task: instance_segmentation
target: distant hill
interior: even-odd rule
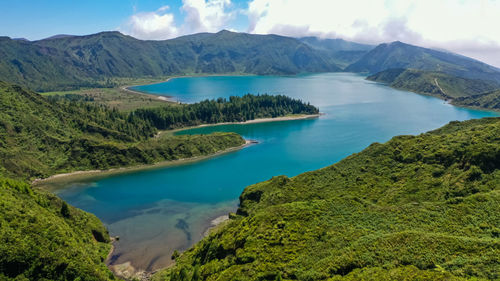
[[[455,76],[472,79],[490,80],[500,82],[500,70],[494,67],[473,59],[447,52],[440,51],[414,46],[397,41],[389,44],[381,44],[366,54],[358,61],[348,66],[345,70],[351,72],[360,72],[375,73],[389,69],[402,68],[408,68],[441,72]]]
[[[316,37],[303,37],[298,39],[315,49],[321,52],[325,52],[326,57],[330,59],[332,63],[336,64],[344,68],[360,59],[364,55],[369,51],[373,49],[376,46],[357,43],[348,41],[341,39],[324,39]]]
[[[374,143],[360,153],[354,154],[333,165],[293,177],[277,176],[267,181],[249,186],[241,193],[239,209],[226,224],[176,258],[175,265],[157,273],[152,280],[234,280],[235,276],[240,280],[432,280],[499,280],[498,253],[500,249],[500,214],[498,207],[500,200],[500,141],[500,118],[484,118],[462,122],[453,122],[437,130],[416,136],[398,136],[384,144]]]
[[[430,95],[452,101],[457,98],[474,96],[486,93],[500,88],[500,83],[487,80],[471,79],[458,77],[441,72],[419,70],[413,69],[389,69],[375,74],[371,76],[367,77],[368,80],[385,83],[394,88],[411,91],[418,93]]]
[[[4,37],[0,38],[0,79],[10,82],[25,85],[40,91],[71,89],[82,87],[112,86],[112,77],[162,77],[170,75],[201,74],[228,74],[232,73],[265,75],[272,74],[295,74],[303,72],[328,72],[342,70],[327,55],[294,38],[274,35],[255,35],[224,31],[216,33],[200,33],[163,41],[144,41],[116,32],[106,32],[85,36],[58,36],[34,42],[19,41]]]
[[[375,73],[389,69],[400,68],[410,68],[444,73],[462,78],[488,80],[500,82],[500,70],[478,61],[462,56],[446,52],[423,48],[398,42],[373,46],[351,42],[340,39],[322,39],[315,37],[294,38],[275,35],[260,35],[232,32],[224,30],[216,33],[200,33],[162,41],[140,40],[115,32],[103,32],[86,36],[58,35],[37,41],[14,40],[7,37],[0,37],[0,80],[23,85],[41,91],[77,89],[83,87],[115,87],[116,78],[161,78],[174,75],[207,74],[246,74],[269,75],[291,75],[301,73],[330,72],[342,71]]]

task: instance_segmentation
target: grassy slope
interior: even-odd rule
[[[374,143],[362,152],[353,155],[332,166],[290,178],[281,176],[247,187],[240,197],[241,204],[237,215],[223,228],[197,244],[178,259],[176,267],[160,272],[155,276],[155,280],[189,280],[195,272],[201,276],[198,280],[341,280],[458,280],[462,278],[500,279],[498,256],[500,249],[500,215],[498,211],[500,200],[500,119],[491,118],[461,122],[453,122],[443,128],[417,136],[399,136],[384,144]]]
[[[123,88],[132,85],[137,85],[163,82],[169,78],[165,77],[162,78],[152,78],[146,79],[134,78],[122,79],[117,78],[111,79],[116,86],[111,88],[84,88],[76,90],[47,92],[41,93],[44,96],[59,96],[69,98],[76,100],[84,100],[99,104],[105,105],[111,108],[115,108],[121,111],[129,111],[141,108],[147,108],[163,106],[167,103],[174,104],[160,99],[156,95],[134,92]]]
[[[448,100],[457,105],[468,106],[473,106],[481,108],[492,109],[498,108],[498,103],[494,102],[498,95],[494,90],[500,88],[500,84],[491,81],[462,78],[439,72],[427,71],[412,69],[389,69],[370,76],[366,79],[374,81],[385,83],[394,88],[416,92],[417,93],[429,95]]]
[[[148,164],[161,161],[209,154],[243,144],[244,140],[237,134],[229,133],[200,136],[182,136],[165,139],[151,138],[157,131],[146,121],[135,118],[129,118],[123,113],[93,106],[67,103],[54,103],[33,92],[2,82],[0,86],[0,163],[0,174],[15,178],[31,179],[39,177],[45,177],[58,173],[78,170],[103,169],[141,164]]]
[[[0,280],[111,280],[116,279],[106,266],[104,262],[111,247],[108,233],[100,221],[92,215],[67,205],[67,212],[63,211],[63,201],[49,193],[31,189],[27,184],[0,178]]]

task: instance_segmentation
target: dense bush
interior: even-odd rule
[[[26,183],[0,178],[0,280],[111,280],[115,278],[104,262],[111,247],[109,243],[109,236],[106,229],[98,219],[92,215],[70,206],[52,194],[32,189]]]

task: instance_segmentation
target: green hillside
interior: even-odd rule
[[[500,83],[484,80],[462,78],[439,72],[417,70],[415,69],[390,69],[370,76],[366,79],[373,81],[385,83],[395,88],[431,95],[450,100],[462,97],[467,97],[481,94],[492,91],[500,87]]]
[[[464,106],[496,110],[500,110],[500,89],[495,91],[487,92],[488,93],[479,94],[471,96],[463,97],[458,98],[453,101],[454,104],[460,106]]]
[[[398,41],[387,44],[381,44],[369,52],[356,62],[348,66],[345,70],[349,72],[365,72],[373,74],[390,69],[407,68],[440,72],[463,78],[488,80],[500,82],[500,70],[494,67],[473,59],[451,53],[424,48],[407,44]]]
[[[102,107],[82,103],[53,101],[17,86],[1,82],[0,88],[0,174],[6,176],[25,179],[42,178],[58,173],[78,170],[101,169],[151,163],[167,160],[210,154],[227,148],[241,145],[245,142],[239,135],[230,133],[199,136],[182,136],[167,138],[152,138],[158,131],[149,121]]]
[[[111,248],[108,232],[99,220],[95,216],[70,206],[52,194],[34,189],[24,183],[0,178],[0,251],[0,280],[114,280],[115,278],[104,262]]]
[[[85,36],[64,36],[32,42],[15,40],[5,37],[0,38],[0,80],[24,85],[34,89],[43,91],[73,89],[83,87],[109,87],[114,85],[113,77],[163,77],[173,75],[200,74],[227,74],[231,73],[242,74],[295,74],[303,72],[317,72],[340,71],[339,67],[326,58],[324,54],[293,38],[274,35],[255,35],[225,31],[215,33],[204,33],[185,36],[174,39],[161,41],[144,41],[116,32],[106,32]]]
[[[320,111],[314,106],[285,96],[257,95],[247,95],[228,99],[208,100],[193,104],[175,104],[159,107],[139,109],[129,112],[123,112],[100,105],[91,104],[73,96],[52,96],[46,97],[12,84],[0,82],[0,173],[8,177],[25,179],[44,178],[54,174],[81,170],[106,169],[152,163],[211,154],[244,144],[244,138],[234,133],[216,133],[208,135],[189,135],[160,138],[155,137],[160,130],[223,122],[237,122],[261,118],[278,117],[293,114],[316,114]]]
[[[440,129],[416,136],[397,136],[385,144],[375,143],[364,150],[328,167],[289,178],[283,175],[248,187],[241,193],[239,210],[226,225],[200,242],[177,258],[175,267],[159,272],[154,280],[466,280],[498,280],[500,276],[498,256],[500,249],[500,215],[498,211],[500,200],[500,118],[488,118],[461,122],[452,122]]]
[[[492,81],[484,80],[461,78],[440,72],[436,72],[410,69],[389,69],[367,77],[368,80],[385,83],[394,88],[400,89],[433,96],[450,101],[454,105],[496,110],[500,109],[499,92],[495,89],[500,89],[500,84]]]

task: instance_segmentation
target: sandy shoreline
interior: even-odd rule
[[[164,134],[169,134],[181,131],[199,128],[206,127],[218,126],[227,125],[242,125],[260,123],[273,122],[288,121],[299,120],[319,118],[323,113],[313,114],[308,115],[304,114],[271,118],[262,118],[250,120],[239,122],[225,122],[213,124],[204,124],[195,126],[185,127],[177,129],[170,130],[160,131],[156,137],[159,137]]]
[[[152,98],[156,98],[156,99],[170,103],[178,103],[178,102],[174,100],[172,96],[158,95],[151,94],[144,92],[133,90],[129,88],[131,87],[138,86],[140,85],[136,85],[132,86],[124,86],[120,88],[123,91],[133,94],[137,95],[137,94],[150,96]],[[165,82],[169,80],[164,81]]]
[[[35,179],[31,184],[35,186],[45,187],[45,185],[49,186],[56,183],[63,183],[80,180],[103,177],[118,174],[139,171],[156,169],[164,167],[186,164],[204,160],[221,155],[242,149],[258,142],[251,140],[246,140],[243,145],[226,149],[209,155],[199,156],[174,160],[169,160],[160,162],[153,164],[146,164],[128,167],[115,168],[104,170],[96,170],[78,171],[53,175],[44,179]]]

